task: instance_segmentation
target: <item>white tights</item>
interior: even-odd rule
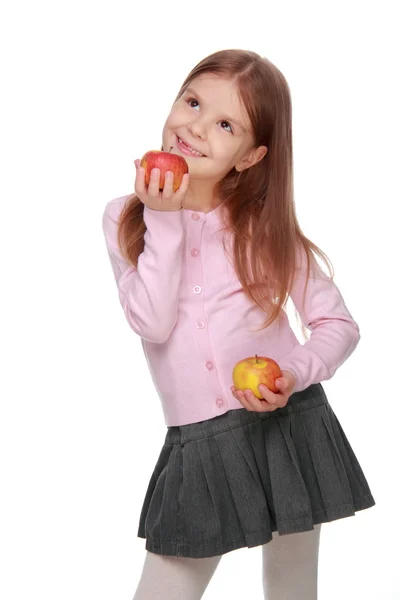
[[[274,532],[273,539],[262,547],[262,577],[264,596],[266,600],[317,600],[318,555],[321,525],[314,525],[315,530],[281,536]],[[221,555],[207,558],[192,558],[160,555],[147,551],[141,577],[133,600],[200,600],[206,589],[222,557]]]

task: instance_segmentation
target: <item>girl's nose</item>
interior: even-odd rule
[[[196,119],[196,120],[190,123],[188,127],[189,130],[192,135],[199,138],[204,139],[206,138],[206,125],[200,119]]]

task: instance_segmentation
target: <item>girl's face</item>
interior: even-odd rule
[[[235,166],[241,170],[251,165],[253,138],[250,121],[245,109],[240,102],[236,86],[231,80],[208,73],[195,78],[184,93],[173,105],[163,129],[162,139],[164,151],[175,153],[183,156],[188,163],[191,179],[200,179],[218,182]],[[187,146],[196,151],[192,153]]]

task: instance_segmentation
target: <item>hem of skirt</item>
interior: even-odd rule
[[[215,556],[225,554],[234,550],[246,547],[251,548],[269,543],[273,539],[272,532],[277,531],[276,527],[270,530],[231,539],[223,543],[201,543],[194,545],[177,541],[173,539],[160,542],[147,536],[140,530],[136,536],[146,540],[145,549],[156,554],[178,556],[193,558],[202,558]],[[369,508],[375,505],[375,501],[372,495],[367,495],[354,504],[346,504],[329,511],[328,516],[326,512],[314,513],[312,520],[305,518],[280,523],[278,533],[281,535],[304,532],[313,530],[315,525],[326,523],[343,518],[354,516],[356,512]]]

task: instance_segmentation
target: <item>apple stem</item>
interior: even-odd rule
[[[255,357],[256,359],[256,363],[258,363],[258,357],[256,353]]]

